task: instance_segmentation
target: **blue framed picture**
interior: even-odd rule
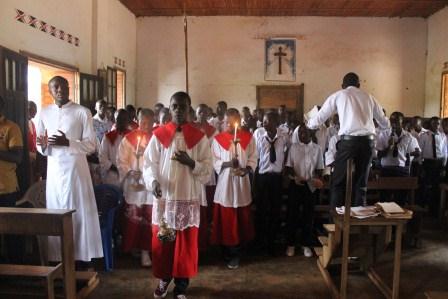
[[[265,41],[265,80],[270,81],[296,81],[296,39],[269,39]]]

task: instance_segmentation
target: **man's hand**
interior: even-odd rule
[[[38,136],[37,137],[36,142],[37,140],[37,145],[41,146],[44,151],[47,148],[48,144],[48,138],[47,131],[46,129],[44,135]]]
[[[162,194],[162,193],[161,189],[160,184],[159,182],[155,180],[154,182],[153,180],[152,187],[153,192],[152,190],[153,195],[157,198],[161,198]]]
[[[195,161],[189,157],[189,155],[184,151],[176,151],[178,152],[174,153],[174,157],[173,159],[184,165],[188,166],[192,169],[194,169],[195,165]]]
[[[65,133],[59,130],[57,131],[62,135],[53,135],[50,137],[48,137],[48,143],[49,145],[60,146],[69,146],[69,141],[66,137]]]
[[[239,176],[243,177],[247,175],[247,174],[251,172],[252,169],[249,167],[245,167],[247,168],[241,168],[239,169],[241,173],[241,175]]]

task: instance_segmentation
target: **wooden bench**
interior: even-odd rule
[[[8,276],[31,277],[40,277],[46,279],[46,283],[47,299],[54,299],[54,280],[58,277],[62,277],[62,263],[57,264],[59,265],[53,267],[47,266],[20,265],[8,264],[0,264],[0,276]]]
[[[66,299],[76,299],[76,294],[73,243],[73,232],[72,215],[76,210],[61,210],[26,208],[0,208],[0,234],[15,234],[59,236],[61,239],[62,267],[62,273],[64,285],[64,294]],[[43,268],[35,268],[40,266],[22,265],[23,269],[17,267],[17,273],[22,272],[40,271],[40,275],[51,270]]]

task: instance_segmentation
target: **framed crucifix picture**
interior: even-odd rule
[[[296,81],[296,43],[295,39],[269,39],[265,41],[265,81]]]

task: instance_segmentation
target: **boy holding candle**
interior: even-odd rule
[[[123,237],[123,251],[128,252],[134,249],[141,250],[141,266],[146,267],[151,266],[150,249],[151,251],[152,229],[151,225],[152,211],[152,204],[153,198],[152,194],[145,189],[141,190],[135,187],[140,182],[143,159],[141,157],[152,136],[154,120],[154,111],[145,108],[140,110],[138,117],[138,122],[139,128],[125,135],[119,146],[117,156],[117,166],[119,173],[121,182],[123,182],[123,191],[126,203],[125,206],[125,212],[126,222]]]
[[[240,246],[253,239],[254,235],[250,206],[252,201],[250,180],[248,174],[254,170],[257,164],[258,157],[255,142],[251,134],[244,130],[239,129],[239,125],[241,120],[238,110],[231,108],[226,113],[228,122],[227,131],[221,133],[216,136],[212,143],[213,166],[218,175],[218,179],[214,199],[214,210],[211,243],[218,244],[223,246],[225,260],[229,269],[235,269],[239,267],[240,255]]]

